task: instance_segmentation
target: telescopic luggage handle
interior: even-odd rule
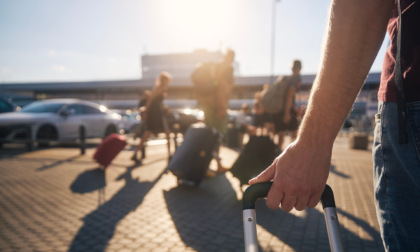
[[[245,191],[243,195],[243,220],[245,244],[245,251],[250,252],[258,252],[258,246],[256,228],[256,220],[255,203],[258,198],[265,198],[267,195],[272,185],[272,182],[262,182],[264,183],[259,183],[249,186]],[[336,252],[344,251],[342,243],[338,219],[333,192],[330,186],[326,185],[321,197],[321,201],[324,213],[331,251]]]

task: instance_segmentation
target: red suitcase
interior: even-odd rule
[[[115,133],[114,133],[112,134],[111,134],[102,141],[97,148],[93,157],[99,164],[105,168],[109,165],[116,156],[116,155],[122,151],[127,143],[124,137]]]

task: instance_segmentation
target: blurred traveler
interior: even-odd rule
[[[151,95],[152,91],[150,90],[144,90],[139,100],[138,107],[139,113],[142,119],[145,118],[145,114],[146,106],[148,100]],[[135,141],[135,139],[142,136],[145,130],[145,122],[146,121],[142,120],[133,137]],[[144,158],[144,147],[143,145],[142,155]]]
[[[223,135],[225,134],[227,126],[228,118],[227,110],[229,105],[229,98],[234,84],[233,69],[234,71],[232,64],[234,60],[235,54],[233,50],[228,49],[222,61],[215,64],[209,63],[203,63],[202,66],[203,72],[197,70],[201,70],[199,67],[191,76],[193,83],[198,83],[196,90],[196,93],[199,106],[204,113],[204,122],[207,126],[218,130]],[[217,172],[223,172],[228,170],[222,166],[219,154],[219,147],[215,158],[217,162]]]
[[[285,131],[290,131],[292,140],[293,142],[296,138],[299,125],[298,114],[299,112],[296,107],[295,101],[296,97],[296,93],[301,85],[301,77],[300,73],[302,68],[301,60],[294,60],[291,67],[292,73],[287,84],[289,85],[286,97],[285,98],[285,106],[284,111],[278,114],[275,123],[276,133],[278,136],[278,145],[281,151],[283,146]]]
[[[254,101],[253,106],[251,111],[253,115],[253,125],[255,128],[255,133],[262,130],[264,123],[264,110],[261,104],[261,91],[259,91],[254,94]]]
[[[302,65],[300,60],[294,60],[291,67],[292,73],[290,76],[280,76],[275,83],[267,86],[265,85],[261,94],[261,103],[264,110],[263,116],[264,126],[270,134],[278,134],[278,145],[281,151],[283,145],[284,135],[285,131],[291,131],[293,141],[296,136],[298,127],[299,125],[297,117],[297,111],[295,107],[295,97],[297,89],[300,87],[301,81],[301,77],[300,73]]]
[[[131,159],[137,162],[142,162],[138,158],[138,151],[142,151],[144,147],[151,134],[155,134],[156,135],[161,132],[165,132],[166,136],[167,142],[168,157],[171,158],[170,137],[170,132],[166,118],[163,103],[164,98],[167,96],[168,87],[172,80],[172,76],[166,72],[162,72],[156,80],[155,86],[148,99],[145,106],[141,107],[142,115],[142,121],[144,121],[144,131],[142,134],[140,142],[137,147]]]
[[[240,113],[236,118],[235,125],[239,132],[240,133],[239,140],[240,145],[242,145],[244,136],[245,134],[252,135],[253,135],[255,131],[255,127],[253,125],[253,116],[250,109],[248,104],[244,103],[245,104],[242,104]]]

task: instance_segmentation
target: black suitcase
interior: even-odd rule
[[[277,146],[269,136],[258,136],[254,135],[250,137],[248,143],[244,147],[236,161],[234,163],[230,170],[233,175],[234,176],[239,179],[241,185],[248,184],[249,180],[258,175],[269,166],[280,153],[280,151]]]
[[[243,194],[243,222],[244,232],[245,252],[258,252],[258,246],[256,224],[256,218],[255,203],[258,198],[265,198],[267,195],[272,185],[272,182],[265,182],[261,183],[258,183],[248,187]],[[324,212],[330,246],[331,252],[340,252],[344,251],[343,246],[336,207],[333,192],[330,186],[326,185],[323,193],[321,197],[321,201]]]
[[[193,184],[194,186],[198,186],[204,177],[211,161],[214,157],[213,154],[219,146],[221,137],[217,130],[207,127],[202,123],[197,123],[190,126],[185,133],[183,142],[176,150],[170,161],[167,169],[175,175],[178,179],[178,183],[189,184]]]
[[[226,142],[228,147],[231,148],[240,148],[241,146],[241,134],[240,129],[234,127],[230,127],[228,126],[226,133]]]

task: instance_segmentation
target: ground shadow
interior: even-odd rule
[[[100,206],[94,211],[90,213],[83,218],[83,226],[79,229],[70,246],[69,251],[75,252],[76,251],[105,251],[108,244],[115,232],[118,223],[128,214],[136,209],[140,205],[147,194],[164,173],[160,174],[156,180],[152,182],[140,182],[138,178],[134,179],[132,176],[132,170],[137,167],[133,166],[127,167],[127,171],[118,178],[125,180],[125,185],[109,200]]]
[[[324,214],[316,209],[306,209],[298,216],[278,210],[274,211],[267,208],[265,200],[257,202],[257,223],[268,232],[272,234],[295,251],[330,251],[328,236]],[[383,251],[382,243],[379,232],[372,228],[364,220],[357,218],[349,213],[338,209],[337,212],[350,219],[366,233],[367,233],[369,238],[363,238],[359,237],[359,233],[355,233],[344,227],[339,220],[340,224],[340,229],[343,242],[344,251],[361,251],[365,250],[374,251]],[[277,245],[274,241],[265,251],[279,251]]]
[[[178,186],[163,192],[167,207],[180,237],[185,245],[197,251],[244,251],[243,240],[241,203],[237,198],[235,191],[225,175],[219,175],[215,177],[203,180],[199,187]]]
[[[54,168],[60,165],[65,163],[69,163],[73,162],[79,158],[81,156],[79,155],[75,155],[77,156],[70,157],[66,159],[60,160],[54,160],[56,161],[50,164],[46,165],[45,165],[41,167],[37,168],[37,171],[43,171],[49,169]]]
[[[47,165],[44,165],[38,168],[35,169],[38,171],[43,171],[49,169],[54,168],[62,164],[67,163],[75,162],[82,163],[91,163],[90,161],[78,160],[80,158],[84,156],[82,154],[76,155],[73,156],[65,159],[49,158],[37,158],[33,157],[19,156],[29,152],[28,151],[15,149],[0,149],[0,159],[4,159],[8,158],[19,159],[27,161],[33,161],[38,162],[47,161],[51,161],[51,163]],[[32,153],[37,153],[35,152],[39,150],[33,150]]]
[[[346,179],[350,179],[351,177],[351,176],[337,170],[335,165],[331,165],[330,167],[330,171],[335,174],[341,177]]]
[[[29,152],[24,148],[8,148],[4,146],[1,146],[0,149],[0,158],[12,158],[16,156],[21,155],[27,152]]]
[[[198,188],[176,187],[164,192],[164,195],[169,212],[182,240],[187,246],[199,251],[244,251],[242,212],[242,202],[237,200],[231,185],[225,176],[220,176],[207,180]],[[268,209],[265,200],[258,200],[257,205],[257,220],[260,240],[259,251],[282,251],[287,246],[295,251],[329,251],[330,249],[324,214],[317,209],[307,209],[298,215],[281,211]],[[371,251],[383,251],[379,232],[370,226],[364,220],[359,219],[340,209],[339,213],[347,217],[368,234],[369,238],[363,238],[340,225],[341,232],[345,251],[353,250],[358,251],[365,249],[371,249]],[[275,235],[273,239],[267,241],[267,234]]]
[[[18,143],[3,143],[0,147],[0,158],[14,157],[15,156],[30,152],[38,151],[42,150],[46,150],[58,147],[60,148],[79,149],[81,150],[80,144],[76,143],[63,143],[59,144],[51,143],[50,146],[39,146],[35,145],[32,150],[28,150],[25,145],[26,144]],[[93,149],[97,147],[99,143],[100,142],[89,142],[85,144],[85,149]]]
[[[96,168],[95,169],[87,170],[79,174],[78,176],[73,182],[70,187],[70,188],[73,193],[77,193],[82,194],[91,192],[102,189],[106,186],[105,173],[105,169]]]

